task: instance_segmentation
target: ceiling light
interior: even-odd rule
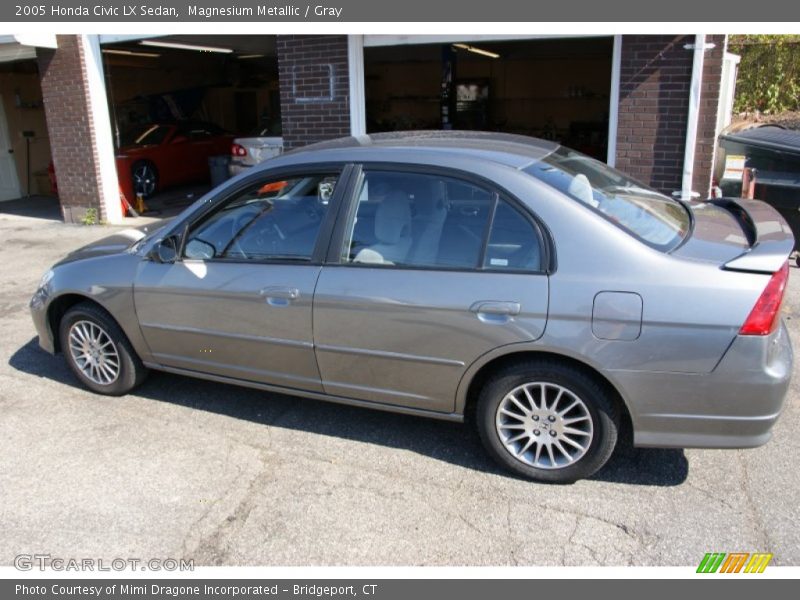
[[[233,53],[233,49],[219,47],[198,45],[164,41],[150,40],[143,40],[138,43],[141,45],[175,49],[217,53],[223,53],[228,54]]]
[[[159,53],[143,52],[137,52],[128,50],[114,49],[104,49],[101,51],[105,54],[121,55],[126,56],[140,57],[153,58],[157,58],[161,56]]]
[[[244,54],[236,56],[239,59],[250,59],[261,58],[265,56],[264,54]]]
[[[488,57],[495,59],[499,58],[500,54],[461,43],[454,43],[453,46],[460,49],[466,50],[473,53]]]

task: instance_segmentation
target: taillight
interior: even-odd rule
[[[231,154],[234,156],[243,157],[247,155],[247,151],[244,147],[239,144],[234,143],[231,147]]]
[[[773,274],[768,283],[740,330],[740,335],[757,335],[762,336],[770,334],[775,328],[779,319],[779,315],[789,275],[788,261],[778,271]]]

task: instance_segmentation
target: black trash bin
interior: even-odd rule
[[[775,125],[766,125],[720,135],[719,141],[721,156],[720,164],[725,164],[727,160],[734,156],[745,156],[744,167],[748,169],[755,169],[755,188],[754,197],[770,204],[784,217],[791,228],[796,241],[795,251],[800,243],[800,131],[789,130]],[[742,180],[726,179],[719,175],[723,196],[740,197],[742,190]]]

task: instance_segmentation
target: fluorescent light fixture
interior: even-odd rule
[[[261,58],[265,56],[264,54],[244,54],[236,56],[239,59],[252,59]]]
[[[160,47],[173,49],[188,50],[204,52],[221,53],[228,54],[233,53],[233,49],[211,46],[207,46],[155,40],[143,40],[138,43],[145,46]]]
[[[467,44],[459,43],[455,43],[453,46],[460,49],[466,50],[473,53],[488,57],[495,59],[499,58],[500,54],[486,50],[474,47]]]
[[[126,56],[140,57],[153,58],[157,58],[161,56],[159,53],[143,52],[139,52],[127,50],[115,49],[104,49],[101,51],[105,54],[121,55]]]

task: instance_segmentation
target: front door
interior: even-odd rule
[[[453,412],[457,386],[466,369],[483,354],[503,345],[537,339],[544,331],[548,306],[548,280],[543,262],[542,238],[534,221],[519,206],[481,185],[443,175],[392,171],[366,170],[357,190],[357,205],[344,231],[339,264],[324,267],[317,285],[314,304],[314,339],[323,388],[329,394],[443,412]]]
[[[333,215],[329,208],[339,173],[326,172],[276,178],[264,177],[231,196],[188,229],[182,256],[173,263],[143,262],[135,283],[134,297],[141,328],[155,361],[163,365],[304,390],[322,390],[313,348],[312,327],[312,299],[321,268],[317,257],[326,243],[323,226]]]
[[[0,201],[19,198],[21,194],[19,184],[13,152],[4,107],[2,95],[0,95]]]

